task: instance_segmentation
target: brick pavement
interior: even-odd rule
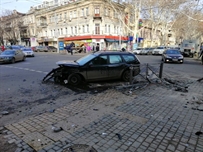
[[[8,130],[6,138],[8,139],[10,143],[15,142],[18,146],[17,152],[30,152],[34,151],[45,152],[60,152],[75,144],[83,144],[92,146],[99,152],[171,152],[203,152],[203,135],[198,136],[194,134],[198,131],[203,131],[203,111],[200,109],[203,104],[203,82],[194,81],[189,85],[188,92],[179,92],[166,85],[156,84],[151,84],[140,90],[132,90],[132,94],[128,95],[123,94],[121,91],[110,89],[102,93],[95,94],[82,100],[78,100],[56,110],[52,113],[44,113],[40,115],[27,118],[16,123],[5,126]],[[58,132],[53,132],[52,127],[63,127],[63,130]]]

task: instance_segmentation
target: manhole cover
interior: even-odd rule
[[[73,145],[63,150],[63,152],[97,152],[92,146],[81,144],[76,144],[74,145]]]

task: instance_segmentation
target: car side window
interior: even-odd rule
[[[109,63],[111,64],[122,63],[122,59],[120,55],[109,55]]]
[[[91,65],[103,65],[107,64],[107,56],[105,55],[101,56],[99,56],[92,60],[94,61],[90,62],[93,64]]]
[[[124,59],[126,63],[131,64],[136,64],[140,62],[138,60],[135,56],[131,55],[122,55],[122,56]]]

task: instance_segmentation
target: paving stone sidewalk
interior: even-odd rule
[[[104,92],[96,94],[82,100],[77,100],[52,112],[30,117],[13,124],[4,127],[8,129],[6,137],[10,143],[15,142],[18,146],[17,152],[65,152],[74,151],[73,145],[85,145],[93,148],[99,152],[175,152],[203,152],[203,121],[203,82],[192,81],[188,88],[188,92],[175,91],[175,89],[161,84],[151,84],[140,90],[132,90],[131,94],[127,95],[122,92],[115,89],[109,89]],[[200,135],[196,136],[197,131]]]

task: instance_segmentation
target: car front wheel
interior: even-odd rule
[[[12,58],[11,62],[12,64],[15,63],[15,58]]]
[[[131,80],[130,79],[130,71],[129,70],[125,70],[122,75],[122,80],[127,81]]]
[[[71,85],[75,85],[75,86],[80,84],[81,82],[81,78],[78,74],[74,74],[70,76],[69,81],[69,82]]]

